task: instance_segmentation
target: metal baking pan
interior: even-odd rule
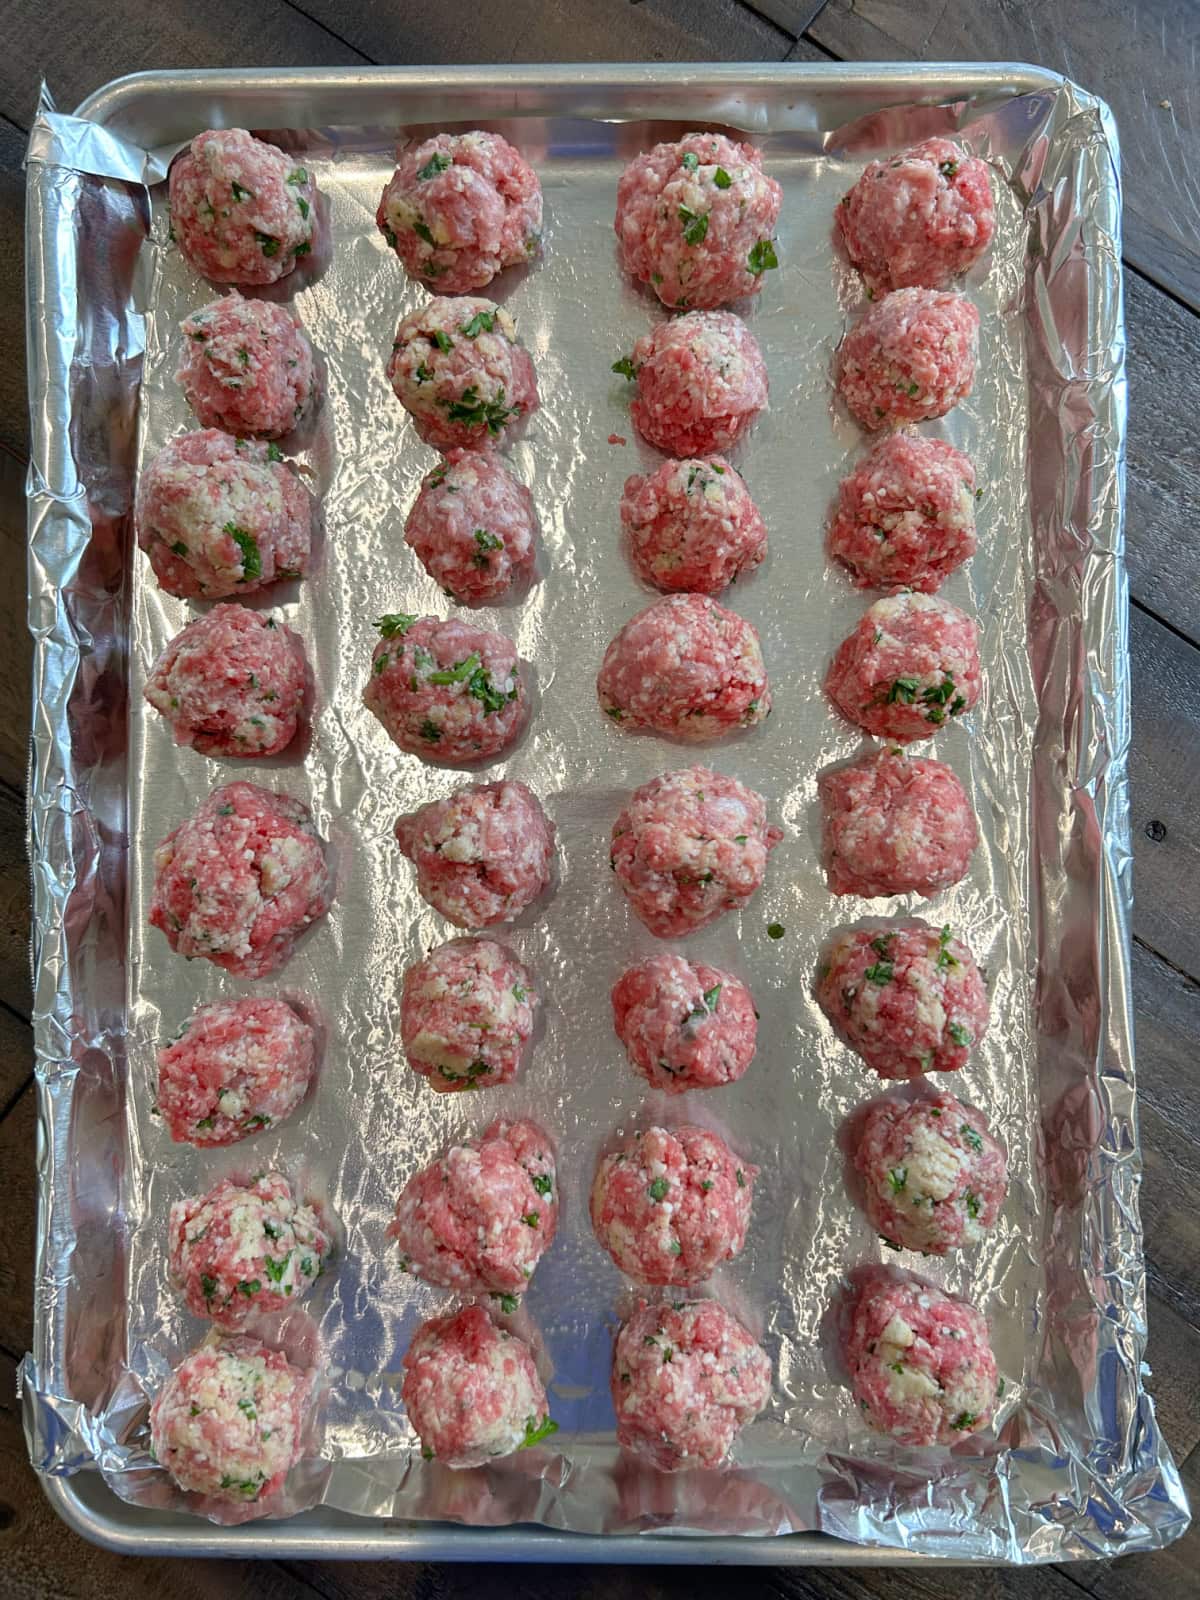
[[[1187,1507],[1141,1382],[1145,1329],[1129,1003],[1128,694],[1122,542],[1124,387],[1116,137],[1105,106],[1059,77],[1027,66],[844,66],[457,69],[146,74],[109,85],[67,118],[44,106],[31,140],[29,249],[34,455],[30,484],[30,618],[37,643],[32,798],[41,1195],[35,1348],[21,1371],[31,1455],[56,1508],[84,1535],[122,1551],[230,1555],[702,1562],[1055,1561],[1158,1546],[1183,1531]],[[322,1439],[290,1519],[222,1529],[187,1514],[146,1453],[145,1396],[199,1332],[165,1286],[160,1235],[168,1203],[223,1171],[212,1156],[168,1144],[150,1116],[154,1042],[198,1001],[231,990],[215,970],[183,965],[144,926],[151,848],[229,768],[172,748],[140,712],[144,670],[187,612],[155,589],[132,542],[128,507],[138,464],[189,421],[171,377],[178,317],[210,297],[170,244],[163,177],[174,150],[210,125],[243,125],[303,153],[329,203],[334,260],[295,300],[330,372],[328,404],[306,456],[324,498],[325,534],[318,572],[280,605],[307,640],[317,682],[316,728],[306,759],[244,774],[307,798],[338,856],[339,901],[279,981],[321,997],[330,1042],[313,1106],[253,1149],[322,1183],[346,1236],[334,1286],[314,1308],[329,1381]],[[988,971],[995,1023],[960,1092],[983,1108],[1010,1148],[1013,1190],[997,1234],[973,1257],[927,1270],[986,1306],[1007,1393],[992,1436],[916,1461],[864,1433],[825,1360],[820,1323],[843,1272],[880,1248],[845,1194],[836,1139],[840,1118],[874,1090],[813,1005],[810,978],[826,932],[857,914],[828,897],[816,854],[815,774],[856,747],[819,690],[825,661],[865,605],[823,560],[823,510],[862,440],[831,400],[829,357],[861,303],[829,237],[833,202],[871,154],[956,130],[995,165],[1000,225],[990,263],[965,283],[984,319],[977,392],[936,429],[972,452],[983,485],[980,555],[946,592],[980,616],[989,689],[969,728],[937,740],[972,795],[984,838],[969,878],[919,913],[962,927]],[[623,1069],[606,1019],[607,989],[623,963],[650,946],[607,881],[607,833],[623,792],[689,756],[600,724],[592,683],[605,642],[645,600],[620,555],[615,516],[623,477],[653,457],[634,437],[611,363],[660,312],[617,272],[610,223],[619,165],[652,140],[698,124],[744,131],[785,186],[778,270],[748,314],[771,372],[772,404],[737,451],[773,536],[769,564],[730,599],[761,630],[777,706],[768,726],[704,756],[762,791],[786,834],[759,899],[688,946],[748,977],[763,1015],[759,1060],[741,1083],[690,1106],[762,1167],[750,1243],[716,1285],[763,1339],[777,1371],[773,1403],[740,1441],[735,1472],[639,1488],[619,1466],[606,1391],[607,1353],[623,1290],[587,1228],[586,1191],[597,1149],[614,1129],[665,1111]],[[538,717],[504,769],[538,789],[559,829],[562,880],[544,915],[510,931],[547,995],[545,1035],[518,1085],[436,1104],[399,1066],[394,999],[403,965],[446,930],[417,898],[388,833],[394,814],[454,786],[455,776],[398,759],[358,703],[375,615],[444,607],[399,539],[403,513],[431,457],[404,426],[381,373],[397,316],[419,297],[384,250],[371,219],[398,134],[454,125],[496,127],[522,146],[541,174],[549,216],[544,261],[496,283],[537,363],[543,403],[511,455],[541,514],[544,572],[527,600],[494,616],[537,667]],[[527,1297],[561,1430],[543,1470],[510,1460],[475,1476],[423,1470],[397,1397],[399,1355],[438,1297],[394,1272],[382,1235],[398,1182],[449,1138],[503,1110],[537,1114],[558,1140],[565,1221]]]

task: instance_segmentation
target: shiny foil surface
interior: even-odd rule
[[[1186,1502],[1142,1385],[1145,1328],[1129,998],[1126,599],[1122,555],[1124,385],[1116,137],[1105,106],[1050,74],[976,73],[967,92],[933,94],[928,74],[630,69],[628,85],[572,69],[450,75],[362,74],[362,94],[316,74],[305,120],[302,73],[271,97],[269,80],[206,74],[193,95],[134,98],[118,131],[42,108],[29,163],[35,458],[30,480],[32,625],[38,641],[32,809],[43,1184],[36,1348],[22,1369],[31,1456],[45,1474],[96,1466],[122,1501],[163,1512],[188,1507],[149,1455],[145,1400],[206,1329],[186,1313],[165,1274],[168,1207],[221,1177],[282,1166],[338,1220],[336,1264],[271,1337],[321,1364],[322,1403],[285,1509],[390,1519],[603,1534],[612,1559],[653,1533],[756,1536],[818,1531],[879,1550],[1025,1563],[1104,1555],[1166,1543],[1186,1526]],[[980,551],[942,593],[980,619],[986,689],[976,710],[916,750],[950,763],[972,796],[982,840],[966,880],[931,901],[833,899],[819,863],[818,773],[867,745],[828,705],[820,686],[832,651],[870,602],[824,556],[825,520],[838,483],[869,443],[833,397],[833,352],[866,301],[832,244],[832,207],[871,157],[942,132],[961,138],[993,166],[996,244],[963,284],[983,316],[978,378],[969,400],[925,432],[954,441],[977,466]],[[252,599],[301,633],[316,681],[311,740],[297,754],[234,764],[179,750],[140,696],[151,661],[194,610],[161,592],[131,536],[135,471],[192,420],[174,379],[182,317],[215,297],[168,238],[165,165],[189,134],[211,124],[253,126],[316,173],[333,248],[327,265],[284,285],[322,358],[327,398],[299,453],[321,502],[323,527],[310,577]],[[649,600],[622,553],[618,507],[624,478],[662,459],[636,437],[614,360],[666,313],[619,272],[611,223],[619,169],[634,153],[698,125],[752,137],[784,191],[776,270],[744,311],[770,372],[770,406],[733,452],[771,532],[767,563],[721,598],[760,629],[775,712],[755,731],[696,750],[623,732],[600,713],[594,678],[611,635]],[[515,639],[536,687],[529,731],[506,759],[467,776],[399,753],[360,701],[382,612],[455,613],[403,542],[404,515],[436,455],[418,441],[383,374],[398,318],[423,300],[373,226],[397,137],[477,125],[506,134],[539,171],[547,207],[543,255],[483,290],[511,310],[537,370],[542,405],[505,452],[539,512],[539,579],[526,595],[474,616]],[[586,1200],[598,1154],[629,1129],[690,1120],[715,1129],[760,1169],[747,1247],[709,1286],[761,1338],[775,1369],[771,1403],[739,1439],[729,1473],[653,1474],[619,1454],[608,1387],[612,1337],[634,1297],[591,1233]],[[887,1252],[848,1195],[839,1127],[881,1084],[833,1034],[812,996],[820,949],[836,926],[893,912],[952,924],[973,948],[991,991],[992,1028],[950,1090],[983,1110],[1010,1152],[1011,1190],[997,1227],[981,1247],[940,1261]],[[559,1431],[547,1446],[464,1473],[423,1461],[399,1399],[402,1356],[418,1323],[453,1300],[403,1273],[385,1234],[399,1188],[417,1167],[501,1114],[534,1116],[557,1142],[562,1219],[512,1327],[533,1341]],[[544,1006],[533,1052],[511,1086],[437,1097],[403,1063],[397,1010],[404,968],[455,931],[423,902],[391,833],[397,815],[462,784],[507,775],[529,782],[558,829],[554,894],[498,934],[534,971]],[[173,954],[147,922],[154,846],[217,784],[243,777],[306,800],[337,864],[337,902],[275,978],[249,984]],[[993,1428],[948,1449],[909,1450],[867,1432],[839,1369],[829,1314],[852,1267],[886,1257],[984,1308],[1006,1388]],[[608,870],[609,829],[631,788],[699,759],[759,789],[785,835],[751,904],[680,944],[661,945],[636,922]],[[291,1121],[223,1151],[172,1145],[154,1112],[155,1051],[203,1000],[254,993],[306,999],[319,1013],[325,1046],[316,1092]],[[667,1098],[634,1077],[612,1029],[609,989],[627,964],[672,948],[740,974],[761,1012],[757,1059],[736,1086]],[[178,1518],[173,1549],[234,1549],[220,1529]],[[803,1541],[758,1540],[761,1560],[807,1559]],[[335,1534],[347,1554],[371,1524],[342,1518]],[[287,1551],[289,1524],[254,1529]]]

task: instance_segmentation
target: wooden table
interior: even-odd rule
[[[530,1568],[138,1562],[93,1550],[54,1519],[29,1470],[13,1396],[13,1366],[30,1342],[34,1193],[27,871],[23,835],[28,709],[23,483],[27,448],[22,280],[23,150],[42,73],[64,109],[110,78],[146,68],[561,60],[1025,60],[1063,71],[1110,101],[1123,145],[1130,398],[1128,531],[1135,724],[1131,763],[1137,894],[1134,947],[1152,1394],[1194,1500],[1200,1498],[1200,1082],[1192,1061],[1200,1036],[1200,561],[1200,202],[1198,198],[1200,7],[1194,0],[831,0],[512,0],[492,8],[446,0],[158,0],[59,1],[53,10],[22,0],[8,6],[0,71],[0,820],[0,1170],[8,1177],[0,1234],[0,1591],[13,1597],[218,1596],[297,1600],[302,1596],[482,1596],[503,1588],[515,1596],[880,1596],[1095,1596],[1103,1600],[1200,1594],[1200,1531],[1157,1556],[1028,1572],[750,1571]]]

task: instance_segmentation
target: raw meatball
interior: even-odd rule
[[[866,1276],[855,1298],[843,1352],[851,1376],[853,1393],[870,1428],[912,1446],[949,1444],[988,1425],[997,1400],[997,1369],[984,1316],[969,1304],[950,1298],[924,1280],[903,1280],[881,1269]]]
[[[741,909],[763,882],[769,852],[783,839],[782,831],[767,823],[764,799],[734,779],[700,765],[662,775],[637,789],[613,826],[610,864],[637,917],[659,938],[678,938],[709,924],[727,911]]]
[[[676,457],[706,456],[728,448],[767,404],[767,372],[756,340],[740,319],[729,312],[694,312],[663,322],[636,342],[631,358],[617,363],[614,369],[626,372],[638,386],[630,408],[633,423],[648,442]]]
[[[498,600],[513,584],[533,571],[535,556],[536,525],[531,495],[491,454],[456,447],[425,479],[407,519],[405,538],[429,574],[450,598],[461,604],[480,605]]]
[[[496,446],[508,427],[537,408],[539,402],[533,364],[528,352],[516,343],[516,326],[508,312],[488,299],[436,297],[407,315],[399,325],[386,372],[397,398],[409,414],[422,441],[444,451],[456,446],[480,449]]]
[[[409,273],[446,294],[460,294],[484,287],[504,268],[525,262],[539,250],[542,220],[542,195],[536,174],[517,150],[498,134],[477,131],[458,135],[441,134],[401,151],[395,172],[383,192],[375,221]]]
[[[872,294],[913,286],[940,289],[969,269],[990,244],[994,229],[994,211],[988,169],[982,160],[966,155],[961,146],[941,138],[931,138],[886,161],[873,161],[840,203],[835,214],[849,256]]]
[[[494,1324],[480,1305],[473,1305],[422,1323],[405,1354],[402,1399],[426,1459],[434,1459],[453,1469],[473,1468],[536,1443],[557,1430],[549,1416],[547,1398],[527,1343]]]
[[[312,250],[317,216],[317,189],[309,171],[279,150],[252,137],[245,129],[210,130],[197,136],[169,170],[169,195],[172,233],[189,265],[214,283],[265,285],[281,280]]]
[[[710,133],[689,133],[680,142],[662,143],[635,158],[624,170],[618,183],[615,225],[623,267],[638,281],[651,284],[662,303],[672,308],[710,309],[759,291],[766,270],[777,265],[773,235],[783,197],[779,183],[763,173],[761,153],[753,146]]]
[[[689,742],[703,742],[763,721],[771,709],[771,697],[757,631],[748,622],[704,595],[690,594],[663,597],[633,617],[609,643],[596,684],[604,713],[625,728],[647,728]]]
[[[187,625],[162,652],[151,669],[144,690],[145,699],[169,721],[176,745],[191,747],[204,755],[257,758],[277,754],[293,742],[303,710],[307,673],[302,641],[290,628],[238,604],[220,604]]]
[[[937,597],[905,592],[875,602],[840,646],[829,669],[824,687],[836,706],[850,720],[869,733],[903,743],[929,737],[948,720],[974,708],[982,687],[978,624],[958,608]]]
[[[975,553],[975,474],[970,460],[948,442],[903,432],[888,434],[839,486],[839,505],[830,533],[830,554],[846,565],[856,586],[936,592],[945,579]]]
[[[767,531],[761,515],[740,475],[722,458],[665,461],[653,474],[626,479],[620,510],[634,568],[645,581],[663,590],[715,594],[759,566],[767,551]]]
[[[173,1140],[201,1146],[228,1145],[290,1117],[306,1095],[316,1067],[315,1031],[288,1005],[277,999],[248,998],[234,1001],[219,1001],[197,1008],[176,1039],[157,1053],[158,1076],[157,1107]]]
[[[206,1195],[189,1197],[172,1205],[169,1224],[169,1259],[172,1284],[182,1294],[189,1311],[224,1329],[239,1330],[251,1314],[279,1311],[305,1295],[320,1274],[331,1251],[333,1242],[316,1208],[300,1202],[287,1178],[279,1172],[266,1172],[245,1185],[223,1178]]]
[[[445,943],[404,973],[400,1016],[401,1036],[410,1067],[440,1092],[494,1087],[513,1079],[532,1033],[537,999],[529,970],[501,945],[489,939],[475,938]]]
[[[333,895],[333,880],[325,855],[325,847],[303,802],[244,781],[214,788],[195,815],[171,832],[155,851],[155,875],[149,922],[165,933],[171,947],[189,959],[204,957],[239,978],[261,978],[285,964],[301,932],[328,911]]]
[[[892,1245],[942,1256],[955,1248],[977,1244],[994,1225],[1007,1193],[1007,1155],[993,1137],[982,1114],[945,1093],[911,1103],[887,1099],[870,1106],[858,1129],[853,1162],[862,1179],[865,1208],[873,1226]]]
[[[714,1299],[662,1305],[642,1303],[620,1330],[615,1343],[611,1385],[619,1445],[663,1471],[720,1467],[740,1430],[762,1410],[771,1395],[771,1366],[766,1355],[743,1326]]]
[[[591,1220],[598,1239],[619,1268],[638,1283],[649,1285],[692,1285],[706,1280],[720,1263],[736,1256],[742,1250],[750,1217],[752,1186],[759,1169],[738,1159],[718,1136],[698,1126],[684,1124],[671,1131],[656,1126],[630,1137],[619,1150],[600,1159],[589,1200]]]
[[[848,931],[839,934],[829,949],[816,994],[823,1009],[850,1045],[879,1076],[890,1079],[914,1078],[926,1072],[960,1070],[988,1027],[989,1005],[983,981],[968,946],[954,937],[948,924],[939,931],[923,921],[917,921]]]
[[[733,974],[674,955],[658,955],[627,970],[612,989],[614,1028],[626,1049],[631,1065],[651,1086],[675,1094],[694,1088],[712,1088],[737,1081],[745,1072],[755,1054],[757,1021],[753,1000],[745,985]]]
[[[291,1365],[281,1353],[246,1335],[202,1344],[183,1359],[154,1400],[149,1417],[154,1457],[181,1489],[237,1503],[264,1501],[276,1493],[301,1455],[304,1418],[312,1390],[312,1376]]]
[[[305,332],[291,312],[269,301],[243,298],[235,291],[188,316],[180,326],[185,340],[176,376],[187,400],[203,427],[273,439],[289,434],[303,418],[315,394],[313,349]]]
[[[309,563],[314,517],[313,499],[295,471],[273,445],[244,440],[211,429],[185,434],[167,444],[142,472],[136,507],[137,537],[163,590],[182,599],[218,599],[236,594],[240,597],[279,581],[302,576]]]
[[[852,764],[821,775],[818,786],[825,813],[825,862],[830,892],[868,897],[914,893],[929,897],[963,879],[978,841],[977,824],[967,796],[955,773],[937,761],[910,756],[895,748],[870,754]]]
[[[418,618],[403,613],[384,616],[377,624],[381,637],[373,653],[371,675],[361,698],[400,749],[441,763],[460,764],[494,758],[514,742],[523,728],[527,707],[524,674],[514,646],[502,635],[456,619]]]
[[[534,1122],[496,1120],[481,1136],[450,1148],[433,1163],[410,1178],[399,1197],[389,1235],[399,1243],[402,1269],[428,1282],[466,1293],[522,1295],[540,1258],[553,1241],[558,1221],[557,1180],[553,1148],[545,1132]]]
[[[942,417],[970,393],[974,380],[980,318],[974,304],[959,295],[926,289],[898,289],[873,305],[842,341],[839,362],[839,386],[845,402],[861,426],[870,430]]]
[[[480,928],[515,919],[550,885],[555,832],[532,790],[518,781],[464,786],[446,799],[432,802],[398,819],[395,830],[400,849],[413,863],[421,896],[452,923],[461,928]]]

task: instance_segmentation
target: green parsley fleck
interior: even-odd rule
[[[739,1168],[736,1171],[736,1181],[739,1188],[747,1187],[745,1175],[743,1169]]]
[[[490,434],[498,437],[509,418],[520,413],[520,406],[507,407],[504,403],[505,397],[504,389],[500,388],[493,399],[480,401],[476,386],[470,386],[463,391],[460,399],[447,403],[447,414],[450,420],[464,423],[469,426],[485,426]]]
[[[403,636],[407,631],[418,619],[415,615],[399,613],[385,615],[376,620],[375,626],[383,638],[390,639],[398,635]]]
[[[888,703],[896,703],[911,704],[915,701],[919,688],[918,680],[910,677],[900,677],[893,681],[886,698]]]
[[[888,1172],[888,1177],[892,1192],[897,1194],[905,1190],[907,1179],[907,1167],[899,1167]]]
[[[289,1251],[285,1257],[279,1260],[275,1260],[269,1257],[263,1258],[269,1280],[277,1284],[282,1281],[293,1252]]]
[[[656,1202],[660,1202],[665,1199],[669,1191],[669,1184],[667,1179],[663,1177],[658,1177],[651,1182],[647,1191],[651,1199]]]
[[[453,347],[453,342],[449,335],[442,330],[438,329],[432,335],[433,341],[442,353],[448,353]]]
[[[452,163],[451,157],[444,152],[439,151],[435,153],[425,165],[417,171],[417,181],[427,181],[449,168]]]
[[[531,1211],[521,1216],[522,1223],[531,1228],[535,1229],[539,1226],[540,1214],[535,1211]]]
[[[492,1297],[498,1301],[503,1314],[508,1315],[514,1314],[518,1308],[519,1302],[517,1296],[507,1293],[493,1293]]]
[[[686,151],[681,158],[681,163],[686,170],[693,173],[698,169],[699,159],[697,155],[691,151]]]
[[[978,1414],[965,1411],[957,1416],[951,1424],[952,1428],[959,1431],[974,1427],[978,1421]]]
[[[683,225],[683,236],[686,244],[693,246],[703,242],[707,234],[709,222],[708,213],[697,213],[681,204],[678,209],[679,218]]]
[[[972,1042],[972,1036],[968,1030],[963,1024],[956,1022],[951,1022],[948,1027],[948,1031],[955,1044],[961,1047],[969,1047]]]
[[[188,553],[188,546],[182,541],[177,541],[172,544],[171,548],[174,553],[179,556],[186,556]]]
[[[237,1283],[237,1291],[247,1298],[250,1298],[261,1291],[261,1280],[256,1278],[252,1280],[242,1280]]]
[[[306,169],[302,166],[294,169],[290,172],[286,180],[289,185],[301,185],[307,183],[308,179],[308,174]]]
[[[866,969],[863,976],[868,981],[881,986],[891,981],[894,975],[894,962],[881,960]]]
[[[421,220],[417,220],[412,224],[413,230],[420,239],[431,246],[435,243],[432,233],[427,224]]]
[[[519,1003],[524,1002],[527,996],[527,990],[523,985],[517,984],[512,987],[511,992],[514,998]]]
[[[438,742],[442,735],[442,731],[438,724],[427,718],[421,724],[419,730],[419,736],[429,742],[434,743]]]
[[[939,163],[938,169],[940,174],[948,179],[952,179],[957,173],[959,166],[958,160],[948,159]]]
[[[718,189],[725,190],[731,187],[733,181],[729,173],[722,167],[718,166],[715,170],[714,175],[714,184]]]
[[[960,1127],[960,1134],[969,1147],[976,1152],[983,1151],[983,1140],[979,1133],[969,1123],[962,1123]]]
[[[973,1220],[978,1218],[981,1208],[979,1198],[973,1193],[968,1191],[964,1196],[968,1217]]]
[[[251,191],[244,187],[235,180],[231,181],[231,189],[232,197],[235,202],[241,202],[249,199],[253,199],[253,195]]]
[[[253,1402],[247,1398],[241,1398],[237,1403],[238,1409],[244,1413],[250,1421],[257,1421],[257,1414]]]
[[[749,271],[756,276],[764,272],[778,267],[778,260],[773,239],[765,239],[757,242],[749,252],[747,263]]]
[[[636,376],[636,371],[630,357],[623,357],[613,363],[610,370],[616,374],[624,376],[627,380],[632,381]]]
[[[526,1419],[524,1437],[518,1448],[523,1449],[531,1447],[539,1443],[553,1434],[558,1430],[558,1425],[548,1414],[539,1424],[533,1416]]]
[[[477,653],[473,653],[451,667],[430,673],[428,677],[429,683],[440,686],[444,686],[466,681],[481,663],[481,659]]]
[[[493,332],[497,312],[479,311],[459,330],[468,338],[474,340],[483,332]]]
[[[215,1278],[206,1274],[201,1274],[201,1284],[202,1292],[206,1301],[211,1300],[217,1289],[217,1282]]]
[[[488,557],[491,552],[503,549],[503,540],[484,529],[479,528],[474,531],[473,537],[477,550],[473,558],[476,567],[486,567],[488,563]]]
[[[543,1197],[547,1196],[551,1193],[552,1185],[552,1179],[547,1175],[543,1174],[539,1174],[532,1177],[531,1181],[536,1193]]]
[[[786,931],[783,924],[776,922],[772,922],[767,925],[766,931],[769,938],[773,940],[778,940],[784,937]]]
[[[239,582],[248,582],[262,576],[261,556],[255,536],[247,530],[240,528],[232,522],[227,522],[222,530],[231,537],[238,546],[242,554],[242,577]]]
[[[268,258],[276,256],[280,249],[280,241],[276,238],[256,231],[255,236],[260,245],[262,254]]]

